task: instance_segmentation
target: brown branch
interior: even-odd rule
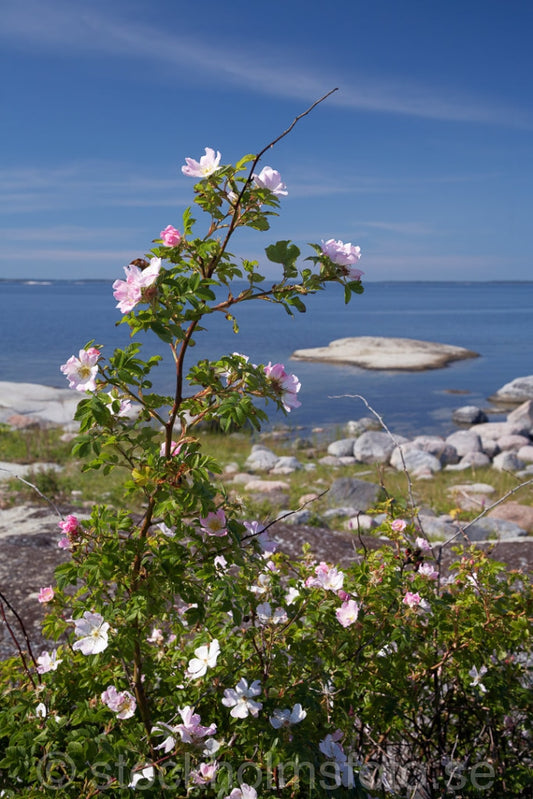
[[[286,130],[269,143],[255,156],[244,184],[240,192],[235,205],[235,212],[229,225],[219,253],[213,258],[208,267],[207,276],[211,277],[216,268],[218,261],[225,250],[238,222],[238,211],[241,199],[252,180],[253,173],[258,163],[263,155],[291,132],[300,119],[306,116],[318,105],[324,101],[332,94],[338,90],[338,88],[334,88],[317,100],[307,109],[296,117]]]
[[[34,688],[36,687],[35,682],[28,666],[23,652],[19,642],[11,626],[6,617],[4,607],[2,603],[5,603],[6,605],[16,618],[21,628],[28,650],[28,652],[35,666],[37,666],[37,663],[34,657],[25,627],[18,613],[7,599],[1,591],[0,594],[0,611],[3,619],[19,653],[25,670]],[[38,679],[41,683],[40,675],[38,673]]]
[[[172,434],[176,418],[183,399],[183,367],[186,351],[199,320],[193,320],[189,326],[180,347],[179,353],[176,359],[176,388],[174,402],[166,428],[166,456],[170,458],[171,452],[171,446]]]

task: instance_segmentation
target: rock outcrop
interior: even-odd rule
[[[362,368],[374,370],[390,370],[421,371],[431,369],[442,368],[452,361],[478,357],[478,353],[456,346],[438,343],[402,338],[369,337],[335,339],[328,346],[295,350],[290,358],[297,360],[325,361],[334,363],[351,364]]]
[[[490,397],[492,401],[518,404],[523,403],[529,400],[533,400],[533,375],[521,377],[515,379],[498,389],[495,394]]]
[[[67,429],[77,428],[77,424],[73,422],[75,411],[79,401],[85,396],[79,392],[68,389],[61,389],[29,383],[4,382],[0,381],[0,422],[10,424],[15,427],[26,427],[31,425],[42,426],[47,424],[63,427]]]

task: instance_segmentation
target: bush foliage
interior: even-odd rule
[[[305,311],[305,298],[333,280],[344,285],[346,301],[362,291],[356,246],[332,240],[311,246],[313,254],[301,264],[299,247],[282,240],[266,248],[267,259],[281,266],[281,279],[269,284],[254,261],[237,262],[227,247],[241,226],[266,231],[287,190],[275,170],[254,171],[269,146],[256,156],[246,156],[235,165],[220,165],[220,155],[209,150],[197,163],[189,158],[183,172],[197,178],[193,200],[207,222],[199,232],[191,208],[183,213],[182,232],[168,226],[145,260],[126,267],[126,279],[113,285],[131,335],[150,329],[169,347],[176,379],[174,396],[155,394],[150,376],[159,358],[145,357],[137,340],[106,358],[92,341],[62,367],[72,386],[84,392],[76,413],[81,428],[74,449],[90,469],[127,468],[129,475],[121,512],[96,504],[89,520],[63,519],[61,546],[71,549],[71,560],[57,568],[55,585],[42,589],[40,599],[48,607],[43,629],[52,643],[48,652],[34,653],[5,606],[4,620],[19,641],[19,656],[1,664],[0,783],[2,796],[124,797],[138,791],[147,797],[361,797],[521,796],[533,789],[531,745],[531,587],[525,575],[510,572],[475,549],[462,550],[448,576],[443,573],[410,508],[407,521],[390,514],[382,529],[395,545],[362,554],[348,568],[316,562],[305,546],[297,563],[278,552],[266,529],[227,496],[216,476],[221,467],[202,451],[196,432],[200,423],[216,422],[227,431],[265,422],[264,399],[287,412],[298,405],[299,381],[279,364],[255,365],[238,352],[185,367],[185,356],[198,335],[208,335],[209,315],[222,312],[237,331],[234,308],[244,302],[269,300],[291,314]]]

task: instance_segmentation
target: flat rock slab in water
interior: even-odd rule
[[[297,360],[322,361],[354,365],[362,368],[376,370],[392,370],[421,371],[431,369],[442,368],[452,361],[478,357],[478,353],[456,346],[432,342],[414,340],[405,338],[369,337],[335,339],[328,346],[296,350],[290,358]]]

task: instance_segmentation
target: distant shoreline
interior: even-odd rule
[[[533,285],[533,280],[520,279],[498,280],[476,279],[460,280],[395,280],[387,279],[385,280],[364,280],[362,285],[393,285],[397,284],[404,285],[408,284],[417,285],[470,285],[474,284],[485,285]],[[108,284],[116,279],[116,275],[106,278],[81,277],[74,279],[41,277],[7,278],[0,277],[0,284],[4,283],[22,285],[54,285],[58,284],[81,285],[88,283],[95,284]],[[246,280],[237,280],[234,282],[247,284]],[[265,280],[276,280],[275,275]]]

